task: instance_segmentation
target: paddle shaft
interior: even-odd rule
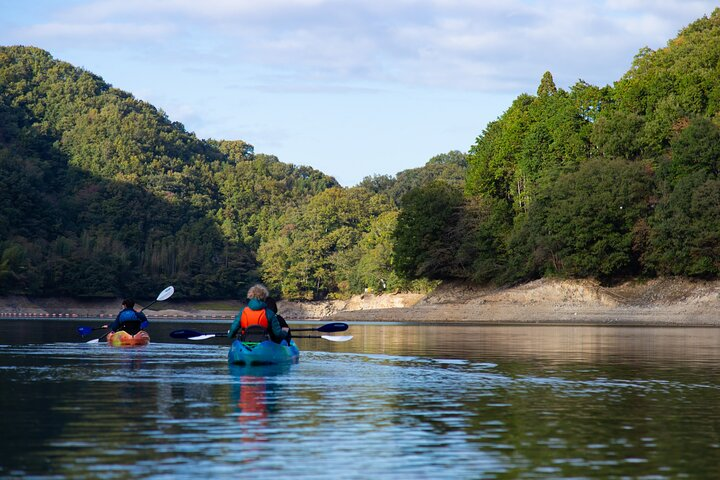
[[[227,332],[209,332],[209,333],[186,329],[181,330],[177,330],[170,333],[170,337],[180,339],[198,341],[219,337],[223,338],[227,338]],[[353,338],[352,336],[339,336],[317,335],[293,335],[292,338],[306,338],[323,339],[336,342],[342,342],[347,341]]]
[[[334,322],[323,325],[319,327],[311,328],[292,328],[292,332],[309,331],[317,331],[327,333],[346,331],[348,328],[348,324],[339,322]]]
[[[321,336],[315,335],[311,336],[295,336],[291,338],[307,338],[322,339],[331,341],[336,342],[344,342],[349,340],[353,338],[352,336],[335,336],[323,335]],[[228,336],[224,334],[202,334],[189,337],[185,339],[195,341],[205,340],[211,338],[220,337],[225,338]]]
[[[157,303],[158,300],[155,300],[149,304],[141,309],[140,312],[142,312],[146,309],[153,305],[153,304]]]
[[[171,332],[170,335],[172,338],[185,339],[191,339],[194,337],[205,337],[202,339],[210,338],[213,336],[227,336],[227,332],[200,332],[189,329],[184,329]],[[291,332],[306,331],[317,331],[325,333],[340,332],[348,329],[348,324],[337,322],[332,322],[319,327],[309,328],[297,328],[291,329]]]

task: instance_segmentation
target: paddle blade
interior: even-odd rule
[[[205,340],[210,338],[214,338],[219,336],[221,335],[213,334],[203,334],[205,335],[200,335],[187,338],[189,340],[197,341],[200,340]]]
[[[174,287],[172,286],[170,286],[166,288],[158,295],[156,301],[163,301],[171,297],[174,293]]]
[[[104,343],[107,339],[109,332],[100,337],[92,340],[87,341],[86,343],[92,344],[97,343]],[[102,327],[105,328],[107,328],[107,326]]]
[[[344,331],[348,329],[348,325],[345,323],[341,323],[338,322],[334,323],[329,323],[317,328],[317,331],[327,333]]]
[[[90,327],[78,327],[78,329],[77,329],[80,335],[83,336],[90,334],[94,329]]]
[[[196,331],[193,330],[184,329],[180,330],[177,330],[170,333],[170,337],[178,339],[188,339],[194,337],[202,336],[204,333]]]
[[[353,337],[352,335],[342,336],[328,336],[324,335],[320,337],[322,338],[329,341],[338,342],[343,342],[351,340]]]

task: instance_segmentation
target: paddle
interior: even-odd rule
[[[186,329],[171,331],[170,337],[178,339],[184,339],[196,341],[219,337],[227,337],[227,332],[217,332],[207,333]],[[320,338],[336,342],[342,342],[347,341],[353,338],[352,336],[335,336],[323,335],[303,336],[293,335],[293,338]],[[347,330],[347,324],[328,324],[317,329],[295,329],[292,331],[305,330],[332,331],[330,332]],[[327,330],[319,330],[325,327],[327,327]],[[342,328],[339,330],[333,330],[333,328]],[[339,325],[345,326],[343,327],[345,328],[337,326]]]
[[[174,293],[174,286],[169,286],[162,291],[153,302],[142,308],[140,311],[141,312],[157,302],[166,300],[171,297]],[[107,329],[109,325],[104,325],[100,327],[79,327],[78,331],[83,337],[93,331],[103,329]],[[91,340],[85,343],[98,343],[106,338],[107,333],[99,338]],[[141,329],[145,329],[148,325],[146,321],[141,324]]]
[[[109,328],[107,324],[102,326],[98,327],[90,327],[82,326],[77,329],[81,336],[85,336],[89,334],[93,331],[105,329]]]
[[[320,335],[322,336],[313,335],[303,336],[299,336],[293,335],[292,338],[320,338],[331,341],[336,342],[343,342],[351,340],[353,337],[352,335],[338,336]]]
[[[178,339],[199,340],[203,340],[211,338],[219,337],[223,337],[227,338],[229,332],[221,332],[205,333],[192,330],[182,329],[184,330],[177,330],[170,333],[170,337]]]
[[[329,323],[317,328],[293,328],[292,330],[293,332],[306,331],[317,331],[327,333],[346,331],[348,329],[348,325],[345,323],[334,322],[336,323]]]
[[[148,308],[157,302],[166,300],[171,297],[174,293],[174,288],[173,286],[169,286],[162,291],[155,300],[146,306],[141,309],[141,312]]]

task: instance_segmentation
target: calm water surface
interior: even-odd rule
[[[1,320],[0,329],[0,478],[230,478],[245,477],[361,479],[488,478],[719,478],[720,455],[720,329],[565,327],[436,326],[355,324],[348,331],[356,337],[346,343],[300,339],[301,363],[284,367],[228,367],[226,340],[171,343],[168,332],[182,327],[215,332],[227,324],[152,323],[153,343],[143,348],[123,349],[79,342],[74,328],[94,322]]]

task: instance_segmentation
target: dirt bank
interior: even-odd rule
[[[693,281],[685,279],[656,279],[642,282],[633,281],[609,288],[587,280],[565,280],[544,279],[511,288],[495,288],[459,283],[445,283],[428,295],[412,294],[363,295],[344,300],[313,302],[280,302],[279,309],[287,319],[325,319],[355,321],[394,321],[439,322],[572,324],[661,325],[720,325],[720,282]],[[19,314],[37,316],[114,316],[119,309],[120,299],[101,300],[47,299],[12,296],[0,298],[0,315],[11,316]],[[151,318],[189,317],[230,320],[242,305],[238,301],[190,302],[171,299],[146,311]]]
[[[693,281],[684,279],[656,279],[644,282],[632,281],[613,287],[603,287],[593,281],[543,279],[512,288],[492,288],[456,283],[444,284],[410,307],[387,311],[341,311],[332,316],[336,319],[353,320],[380,320],[497,323],[579,324],[653,325],[720,325],[720,282]]]

